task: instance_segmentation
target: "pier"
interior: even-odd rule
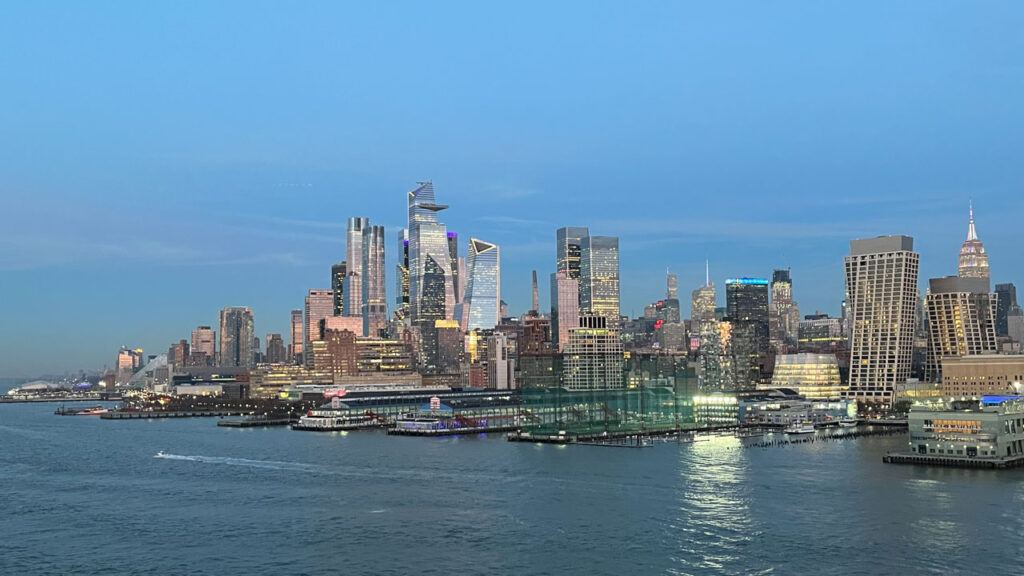
[[[122,420],[155,419],[182,418],[205,417],[248,416],[253,414],[251,412],[231,411],[229,410],[225,411],[220,411],[114,411],[100,414],[100,418],[106,420]]]
[[[297,419],[289,416],[278,417],[257,416],[240,420],[222,420],[217,422],[217,426],[223,427],[242,428],[276,426],[286,426],[291,425],[298,421]]]
[[[388,435],[402,436],[431,436],[435,437],[440,436],[468,435],[497,432],[504,432],[516,430],[519,428],[513,425],[497,425],[493,426],[462,427],[456,428],[390,428],[386,431]]]
[[[908,453],[887,453],[882,459],[883,463],[950,467],[982,469],[999,469],[1016,468],[1024,466],[1024,455],[994,458],[985,458],[953,456],[942,456]]]

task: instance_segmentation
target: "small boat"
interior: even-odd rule
[[[792,435],[803,434],[812,434],[815,432],[815,428],[811,422],[801,422],[803,423],[794,422],[784,429],[784,433]]]
[[[858,420],[854,418],[844,418],[839,421],[839,426],[845,428],[850,428],[858,426]]]
[[[166,454],[161,450],[156,453],[155,457],[161,458],[166,456]]]
[[[75,415],[84,415],[82,416],[98,415],[108,413],[109,411],[108,409],[102,406],[96,406],[81,410],[76,412]]]

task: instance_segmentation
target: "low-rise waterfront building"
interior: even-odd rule
[[[1024,399],[1016,396],[984,396],[979,399],[945,400],[918,402],[913,405],[908,416],[909,438],[909,453],[936,458],[941,463],[955,464],[966,459],[987,459],[1007,464],[1024,458]]]

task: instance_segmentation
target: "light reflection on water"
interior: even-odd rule
[[[751,574],[759,571],[753,564],[754,559],[744,557],[744,552],[759,533],[751,518],[749,505],[750,492],[747,455],[738,438],[723,436],[682,446],[680,450],[679,485],[677,493],[677,513],[670,526],[678,552],[671,558],[679,564],[669,569],[672,574],[693,574],[711,570],[725,574]]]

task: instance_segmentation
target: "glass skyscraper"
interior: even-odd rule
[[[482,329],[493,329],[500,321],[500,251],[498,246],[472,237],[469,243],[466,291],[463,307],[464,320],[461,327],[467,331]]]
[[[331,273],[331,283],[334,300],[334,316],[345,316],[344,303],[344,285],[347,274],[347,262],[343,261],[332,266]]]
[[[609,326],[618,326],[620,312],[619,271],[619,241],[617,237],[595,236],[583,237],[580,261],[580,313],[601,316],[607,318]]]
[[[229,366],[248,367],[253,365],[254,316],[252,310],[247,307],[226,307],[220,311],[220,366]]]
[[[437,213],[448,206],[435,204],[434,188],[431,182],[424,182],[408,193],[409,267],[410,316],[415,321],[449,319],[453,317],[455,301],[454,284],[452,273],[452,265],[448,243],[446,226],[438,221]]]
[[[348,219],[346,240],[347,244],[346,258],[347,266],[347,283],[344,296],[344,303],[345,315],[352,316],[360,316],[362,309],[362,290],[361,283],[362,279],[363,245],[363,230],[369,227],[369,218],[354,217]]]
[[[407,229],[403,229],[399,234],[398,239],[398,263],[396,267],[396,319],[403,320],[407,315],[409,304],[409,235]]]
[[[363,322],[363,335],[377,337],[385,326],[387,322],[387,309],[385,279],[385,231],[383,226],[368,226],[362,229],[361,282],[361,314]]]
[[[580,263],[583,239],[589,236],[589,230],[585,227],[564,227],[556,230],[556,271],[565,271],[568,279],[580,279]]]
[[[551,275],[551,323],[552,341],[556,350],[564,350],[568,342],[569,330],[579,327],[579,283],[578,279],[567,278],[567,271],[562,270]]]
[[[733,383],[738,389],[755,388],[762,380],[761,367],[762,358],[769,352],[769,283],[767,279],[753,278],[726,279],[727,316],[731,324],[731,332]]]

